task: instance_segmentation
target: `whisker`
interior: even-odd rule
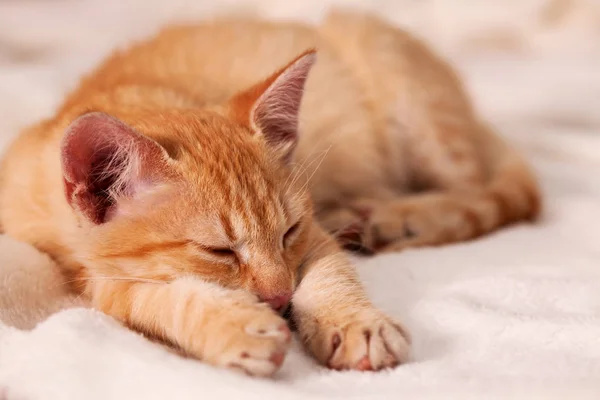
[[[284,186],[287,190],[295,184],[305,171],[306,172],[315,162],[319,161],[319,157],[327,153],[328,150],[324,150],[320,152],[312,154],[310,155],[316,155],[316,157],[312,159],[308,158],[301,164],[299,164],[300,167],[296,169],[292,179],[289,182],[289,176]],[[320,163],[317,167],[317,170],[320,165]],[[322,157],[320,161],[322,163]],[[314,171],[313,174],[314,176]]]
[[[314,161],[314,158],[311,162],[307,167],[306,165],[311,158],[315,153],[315,149],[319,148],[327,139],[330,143],[327,149],[316,154],[328,153],[333,146],[339,142],[339,138],[346,131],[342,129],[338,129],[334,134],[330,135],[324,135],[319,137],[314,143],[305,159],[302,163],[295,166],[290,176],[294,176],[293,181],[286,189],[293,185],[298,178],[301,174],[301,172],[295,168],[300,168],[305,167],[303,171],[306,171]],[[308,180],[309,181],[320,166],[319,164]],[[286,179],[286,186],[289,179],[289,176],[287,181]],[[322,158],[321,163],[323,162],[324,158]]]
[[[361,230],[356,230],[348,231],[346,227],[342,227],[335,230],[328,231],[328,233],[342,248],[349,245],[359,247],[363,250],[372,253],[376,253],[376,250],[370,246],[366,245],[363,240],[365,232]],[[339,239],[342,234],[347,232],[355,234],[359,237],[359,240],[345,239],[342,244]],[[317,252],[329,242],[325,241],[311,250]]]
[[[149,283],[162,284],[167,283],[163,280],[161,280],[146,278],[128,277],[114,276],[101,276],[97,277],[87,277],[71,279],[66,281],[61,282],[61,285],[65,285],[70,283],[90,281],[103,281],[101,280],[110,281],[129,281],[143,283]]]
[[[300,174],[300,170],[299,172],[298,169],[304,167],[309,161],[314,154],[315,156],[315,151],[323,142],[327,138],[321,137],[315,140],[310,150],[306,156],[302,163],[296,164],[292,170],[290,175],[283,186],[287,189],[291,186]],[[293,178],[293,182],[288,186],[287,184],[291,176]],[[339,132],[336,134],[338,135],[341,133]],[[308,167],[304,168],[305,171]]]
[[[318,170],[324,161],[326,157],[331,149],[333,145],[330,145],[327,149],[323,154],[317,166],[308,178],[304,184],[301,188],[299,192],[303,195],[305,194],[308,188],[308,186],[311,180]]]

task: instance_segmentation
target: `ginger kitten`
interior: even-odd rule
[[[6,152],[0,176],[0,224],[6,233],[36,246],[56,259],[72,288],[85,293],[94,306],[135,329],[160,338],[209,363],[242,370],[255,375],[271,375],[281,366],[292,335],[280,315],[290,301],[301,340],[320,363],[336,369],[380,370],[406,361],[409,353],[408,336],[402,328],[370,303],[351,264],[333,235],[346,245],[357,240],[363,248],[384,251],[470,239],[513,221],[537,216],[540,201],[535,179],[518,154],[492,134],[476,117],[454,72],[415,39],[373,16],[335,11],[319,27],[245,19],[223,19],[192,26],[169,28],[150,40],[113,55],[79,85],[53,117],[27,129]]]

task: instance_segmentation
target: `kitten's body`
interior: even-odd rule
[[[256,374],[272,374],[286,345],[286,334],[278,335],[278,317],[255,304],[253,297],[236,289],[242,288],[270,301],[294,290],[295,317],[304,341],[319,360],[340,368],[377,369],[403,360],[407,345],[385,316],[370,306],[338,246],[310,219],[311,207],[305,192],[309,188],[318,221],[329,231],[348,237],[351,229],[359,229],[364,248],[390,250],[419,245],[433,245],[476,237],[503,224],[538,215],[539,197],[535,181],[522,159],[478,122],[454,74],[413,38],[373,17],[336,12],[319,29],[297,24],[277,24],[248,20],[222,21],[166,30],[155,39],[113,56],[70,96],[55,117],[30,128],[12,145],[3,163],[0,192],[0,223],[8,234],[32,243],[52,255],[98,308],[143,331],[165,338],[195,355],[218,365],[234,365]],[[108,137],[128,137],[127,146],[113,145],[120,151],[133,151],[138,157],[130,187],[114,195],[87,188],[86,197],[80,196],[77,175],[98,167],[84,157],[112,146],[111,138],[99,144],[86,139],[95,132],[109,132]],[[205,235],[193,241],[214,243],[216,237],[246,234],[248,245],[237,252],[239,266],[234,270],[215,253],[199,264],[187,248],[191,231]],[[299,98],[296,92],[312,63],[303,58],[279,75],[273,73],[308,48],[318,48],[318,59],[307,80],[299,118],[300,137],[290,169],[278,167],[277,160],[287,161]],[[292,235],[293,243],[282,254],[272,234],[298,220],[304,221]],[[256,344],[244,324],[261,324],[254,331],[275,332],[268,343]],[[265,136],[267,150],[248,140],[250,130]],[[232,336],[215,344],[209,338],[228,328]],[[118,156],[111,156],[101,173],[121,165]],[[434,189],[435,193],[402,197],[415,189]],[[98,114],[75,120],[89,111],[106,113],[118,121]],[[229,303],[237,309],[227,316],[220,310]],[[173,195],[171,181],[184,182]],[[106,278],[138,278],[135,283]],[[140,139],[130,128],[153,140]],[[171,282],[161,286],[144,280]],[[216,247],[230,247],[220,238]]]

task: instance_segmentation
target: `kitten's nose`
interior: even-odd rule
[[[289,302],[292,296],[292,293],[287,293],[283,294],[271,297],[261,297],[261,300],[265,302],[271,306],[275,311],[281,311]]]

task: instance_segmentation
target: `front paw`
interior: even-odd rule
[[[214,365],[239,370],[253,376],[269,376],[275,373],[282,365],[291,341],[291,333],[285,320],[276,314],[265,304],[248,302],[243,304],[235,304],[231,308],[225,307],[217,314],[208,319],[210,334],[203,343],[204,351],[204,360]]]
[[[338,370],[378,370],[394,367],[407,361],[409,357],[410,341],[408,334],[397,324],[377,310],[366,310],[354,314],[347,318],[340,318],[335,320],[318,321],[304,332],[300,329],[304,342],[319,361],[330,368]]]

